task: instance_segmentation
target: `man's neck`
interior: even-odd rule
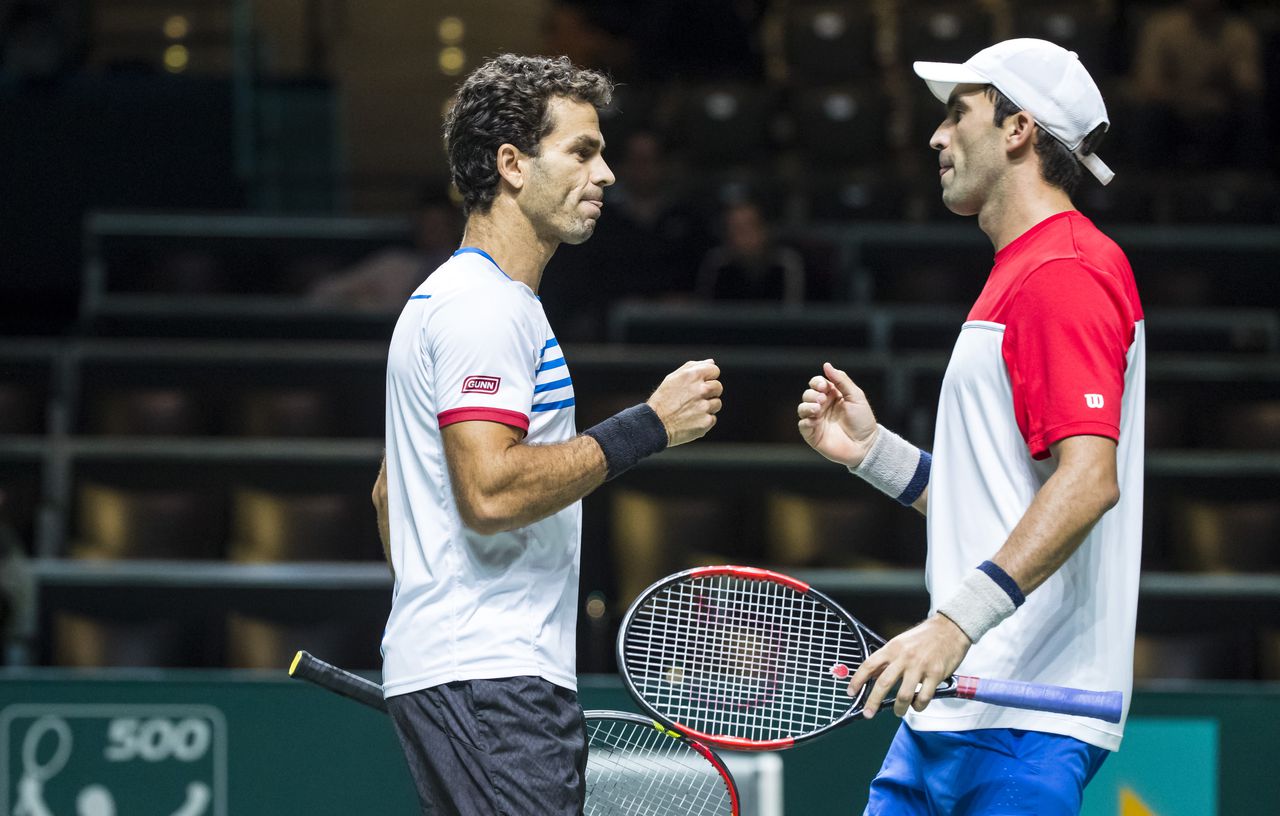
[[[997,253],[1035,225],[1054,215],[1075,209],[1068,195],[1062,190],[1038,180],[1034,183],[1023,185],[1011,184],[991,196],[978,215],[980,228],[988,235]]]
[[[512,203],[501,200],[495,201],[488,213],[474,213],[468,218],[461,244],[462,247],[474,247],[485,251],[507,276],[526,285],[534,292],[538,291],[543,270],[560,242],[548,242],[537,235],[532,225]]]

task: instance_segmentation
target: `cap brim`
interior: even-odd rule
[[[965,64],[917,61],[913,63],[913,71],[925,81],[932,93],[945,104],[949,102],[951,94],[956,86],[962,84],[990,84],[990,80]]]

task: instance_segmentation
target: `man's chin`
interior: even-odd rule
[[[942,200],[947,209],[954,214],[962,216],[971,216],[977,214],[978,209],[972,206],[969,202],[948,196],[944,190]]]
[[[572,231],[562,236],[562,243],[573,245],[578,245],[587,241],[594,233],[596,222],[593,220],[585,222]]]

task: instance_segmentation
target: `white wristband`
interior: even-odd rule
[[[988,631],[1013,614],[1018,605],[1007,590],[982,569],[975,569],[964,581],[960,589],[948,599],[937,607],[937,611],[951,620],[967,635],[971,642],[976,644]]]
[[[909,506],[921,495],[928,484],[931,466],[931,455],[916,447],[882,425],[878,425],[878,434],[875,442],[861,463],[856,467],[849,468],[850,472],[859,477],[904,505]]]

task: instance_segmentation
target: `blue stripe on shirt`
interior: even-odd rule
[[[575,405],[575,398],[570,398],[563,400],[554,402],[532,405],[531,412],[543,412],[573,406]]]
[[[544,362],[536,369],[536,373],[555,368],[565,366],[567,361],[563,357],[555,360]]]
[[[534,390],[534,394],[559,389],[573,384],[571,378],[564,378],[564,379],[537,385]]]

